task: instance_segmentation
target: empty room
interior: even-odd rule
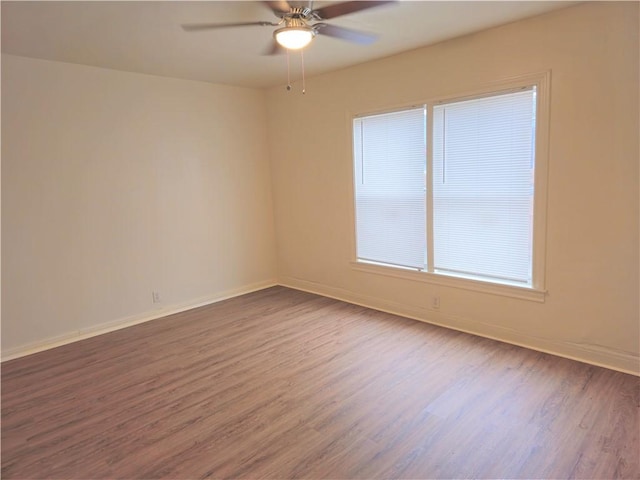
[[[1,126],[1,476],[6,479],[129,479],[266,478],[277,479],[640,478],[640,39],[640,2],[444,1],[281,1],[265,2],[2,1]]]

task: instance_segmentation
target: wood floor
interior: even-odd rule
[[[276,287],[5,363],[2,368],[2,478],[160,478],[183,479],[212,478],[413,478],[640,478],[639,416],[640,378],[437,327],[286,288]]]

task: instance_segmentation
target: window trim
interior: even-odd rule
[[[352,229],[350,241],[350,264],[353,270],[364,273],[381,275],[478,292],[500,295],[529,301],[544,302],[547,294],[545,286],[547,199],[549,135],[550,90],[551,72],[546,71],[504,79],[472,90],[442,95],[437,97],[379,109],[375,111],[353,113],[347,112],[349,133],[350,185],[352,204],[350,209],[350,218]],[[448,273],[431,272],[380,264],[358,260],[356,249],[355,195],[353,159],[353,120],[359,117],[413,108],[420,105],[435,105],[507,93],[532,86],[536,86],[536,132],[535,145],[536,157],[533,231],[532,266],[532,286],[514,285],[489,280],[455,276]],[[432,113],[434,108],[427,108],[427,186],[432,184],[432,148],[433,134],[431,126],[433,122]],[[432,205],[427,204],[427,223],[433,220]],[[426,245],[427,250],[434,247]]]

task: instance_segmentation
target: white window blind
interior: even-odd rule
[[[426,166],[425,107],[358,118],[353,121],[354,146],[355,208],[356,219],[357,259],[420,269],[425,267],[426,223],[426,189],[425,170]]]
[[[524,91],[433,106],[433,221],[434,271],[438,272],[486,277],[531,285],[535,124],[535,89],[529,89]]]

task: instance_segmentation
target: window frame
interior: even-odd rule
[[[402,105],[395,105],[381,108],[374,111],[347,112],[349,133],[349,154],[351,168],[350,183],[352,203],[350,211],[352,231],[350,267],[355,271],[486,293],[539,302],[544,302],[546,295],[545,279],[547,191],[548,171],[550,82],[551,71],[540,72],[502,80],[471,90],[443,95]],[[508,93],[531,87],[536,87],[536,116],[535,155],[532,248],[532,282],[530,286],[500,282],[475,277],[401,267],[373,262],[358,260],[357,253],[356,206],[353,147],[354,143],[353,128],[354,120],[361,117],[420,107],[427,104],[427,121],[426,184],[428,189],[432,189],[433,161],[433,107],[437,105]],[[433,195],[428,193],[426,206],[427,214],[426,222],[428,230],[433,228]],[[427,241],[426,247],[427,258],[433,259],[433,241]]]

